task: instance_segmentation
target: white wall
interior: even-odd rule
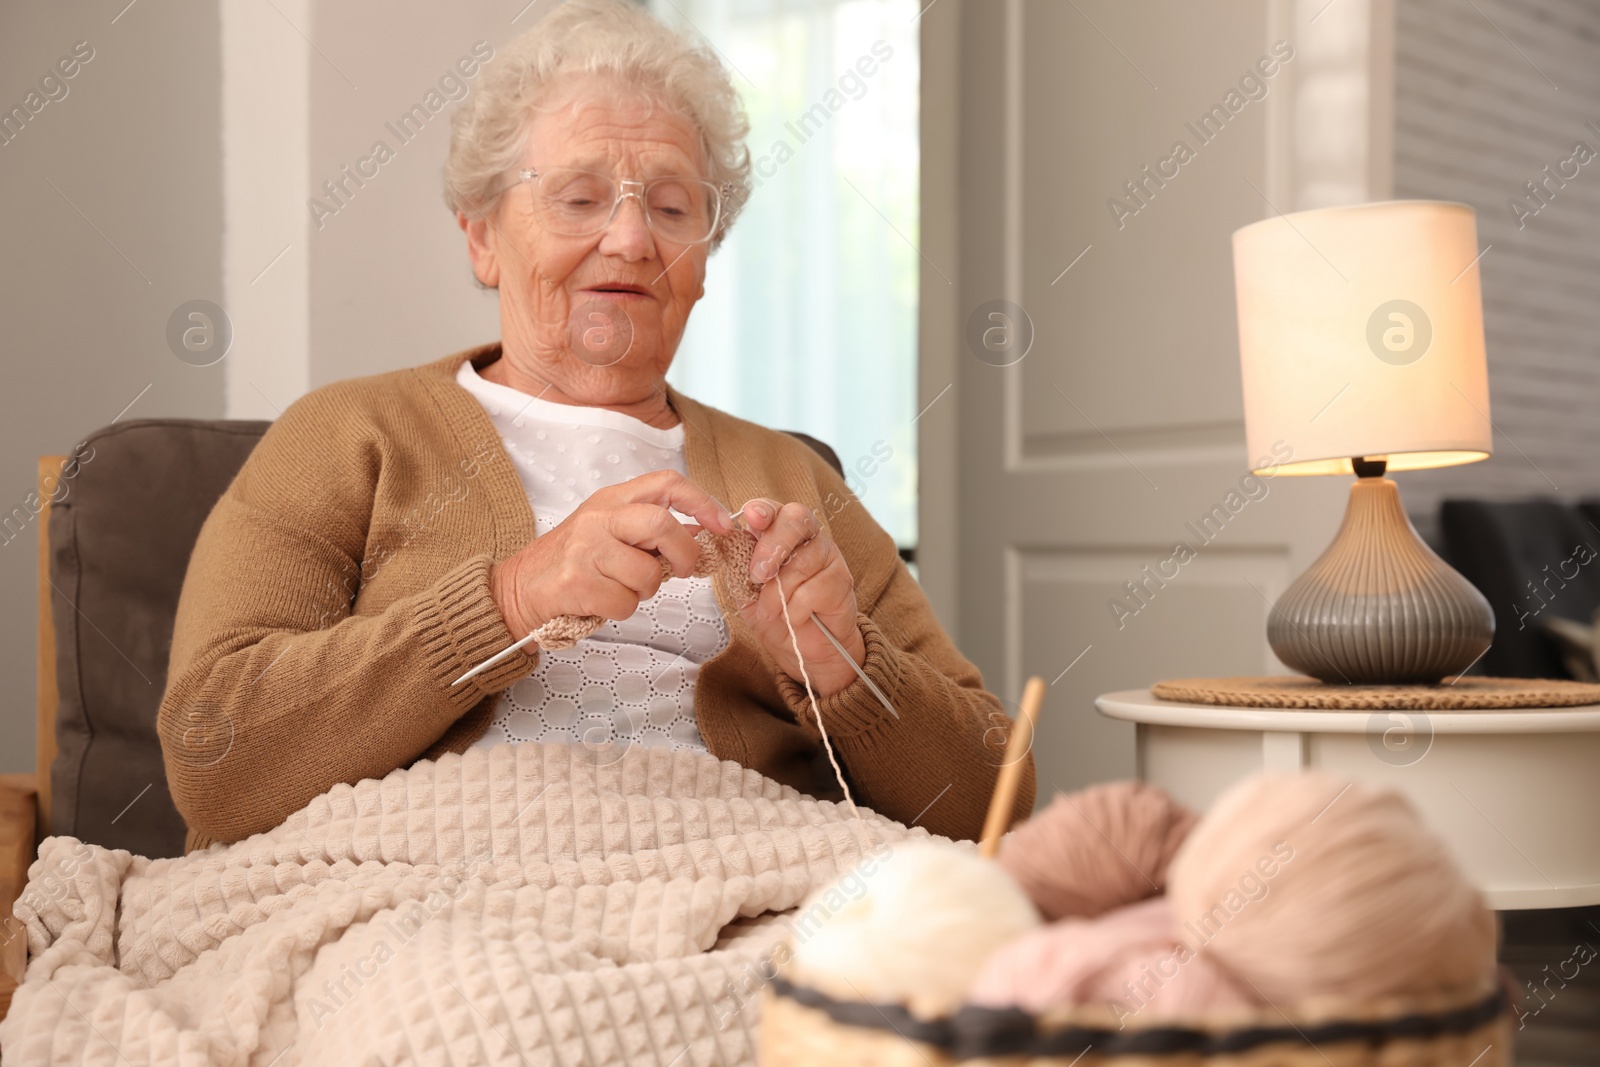
[[[227,417],[272,419],[292,399],[307,391],[309,380],[308,312],[309,304],[308,253],[303,195],[308,172],[309,66],[314,52],[301,27],[309,26],[310,0],[286,0],[275,4],[221,4],[223,185],[226,219],[224,253],[225,305],[236,334],[224,367]]]
[[[552,6],[551,0],[413,6],[402,13],[372,0],[337,4],[301,0],[276,6],[246,5],[225,21],[224,46],[227,57],[229,144],[244,149],[228,158],[228,292],[244,335],[229,368],[229,416],[271,418],[304,391],[329,382],[417,364],[499,336],[495,296],[474,286],[460,232],[440,195],[449,121],[459,101],[481,81],[481,58],[527,27]],[[401,119],[420,103],[427,117],[402,128]]]
[[[218,417],[222,412],[222,368],[193,366],[176,358],[165,340],[168,316],[191,298],[221,302],[222,193],[219,96],[220,70],[218,9],[214,2],[144,3],[108,0],[81,4],[8,3],[0,7],[0,109],[10,113],[81,40],[94,55],[50,93],[66,96],[43,105],[0,150],[0,244],[4,273],[0,296],[0,511],[13,516],[0,557],[0,676],[6,683],[0,713],[0,772],[30,772],[34,765],[37,526],[16,516],[35,486],[36,456],[69,453],[77,440],[114,420],[158,416]]]
[[[480,42],[494,49],[527,28],[554,6],[551,0],[462,0],[448,4],[407,5],[401,17],[392,5],[370,0],[314,4],[314,40],[327,58],[315,57],[310,68],[309,174],[307,197],[373,152],[375,142],[383,140],[396,156],[317,229],[305,207],[310,283],[310,383],[313,387],[344,378],[418,364],[499,337],[496,295],[474,286],[463,238],[443,201],[441,172],[448,144],[448,124],[457,104],[448,102],[405,144],[387,128],[423,99]],[[472,92],[482,76],[462,80]]]

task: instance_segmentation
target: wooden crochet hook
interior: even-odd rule
[[[1008,741],[1005,764],[1001,768],[988,810],[980,843],[980,854],[991,859],[998,853],[1001,839],[1009,828],[1011,813],[1025,766],[1025,758],[1032,743],[1035,726],[1047,686],[1042,677],[1034,676],[1025,684],[1020,711]]]

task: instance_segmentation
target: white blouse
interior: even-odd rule
[[[601,744],[614,741],[706,751],[694,717],[693,696],[699,666],[728,646],[729,633],[709,578],[670,578],[626,620],[608,622],[569,650],[541,651],[535,671],[500,694],[486,733],[473,747],[529,741]],[[485,407],[528,495],[540,536],[550,531],[595,491],[662,468],[686,473],[682,425],[662,430],[626,415],[601,408],[553,403],[481,378],[469,361],[463,363],[456,380]]]

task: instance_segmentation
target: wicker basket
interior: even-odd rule
[[[1494,979],[1462,995],[1341,1005],[1287,1015],[1268,1009],[1258,1015],[1192,1025],[1129,1025],[1119,1030],[1109,1012],[1090,1008],[1036,1019],[1023,1012],[965,1007],[949,1018],[924,1022],[898,1006],[836,1000],[780,976],[764,990],[760,1038],[762,1067],[981,1067],[1405,1067],[1509,1067],[1513,1057],[1510,1003],[1504,990]]]

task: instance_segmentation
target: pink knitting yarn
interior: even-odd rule
[[[1496,926],[1493,914],[1407,800],[1397,792],[1313,773],[1257,775],[1229,789],[1199,823],[1158,791],[1119,782],[1062,798],[1008,839],[1001,860],[1047,915],[1089,916],[1167,886],[1167,896],[1119,907],[1093,921],[1071,918],[1023,935],[988,958],[968,996],[975,1003],[1045,1012],[1078,1006],[1104,1005],[1119,1022],[1219,1017],[1269,1005],[1282,1009],[1312,1000],[1355,1000],[1462,990],[1481,983],[1495,972]]]
[[[1463,877],[1443,843],[1427,829],[1409,802],[1396,792],[1315,773],[1264,773],[1241,782],[1223,794],[1185,842],[1171,865],[1168,892],[1183,936],[1279,1007],[1323,995],[1363,1000],[1394,994],[1414,994],[1466,988],[1494,973],[1497,923],[1477,890]]]
[[[1192,952],[1177,936],[1172,907],[1164,896],[1111,911],[1096,920],[1064,920],[1022,935],[989,957],[969,993],[970,1002],[995,1007],[1015,1006],[1037,1013],[1077,1006],[1099,1006],[1111,1012],[1119,1028],[1136,1019],[1143,1023],[1189,1020],[1215,1021],[1219,1016],[1245,1013],[1260,1006],[1259,998],[1205,955]]]
[[[1164,891],[1169,864],[1199,817],[1158,788],[1134,781],[1117,781],[1058,796],[1050,806],[1019,826],[1003,842],[998,861],[1021,884],[1045,919],[1088,918]]]

